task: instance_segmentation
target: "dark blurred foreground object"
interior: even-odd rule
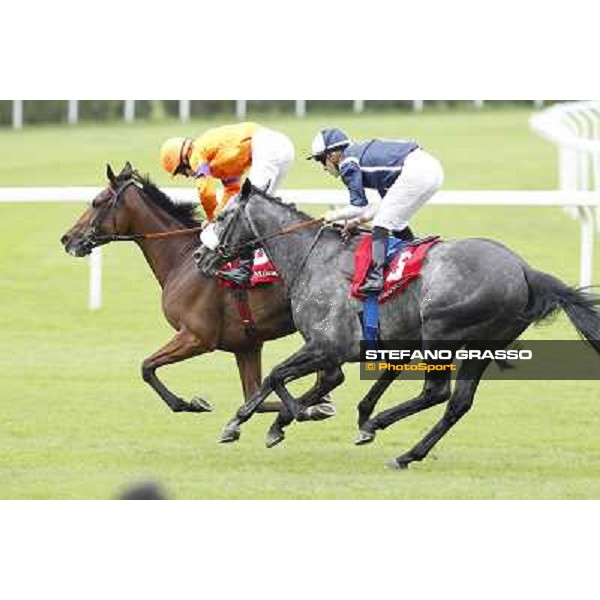
[[[163,488],[155,482],[149,481],[134,484],[125,489],[116,499],[121,500],[167,500],[168,498]]]

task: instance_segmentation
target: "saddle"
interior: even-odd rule
[[[443,240],[438,236],[430,235],[407,242],[403,242],[391,236],[388,246],[388,253],[384,275],[385,281],[385,286],[378,299],[380,304],[389,300],[398,294],[403,292],[414,279],[420,276],[423,261],[432,246]],[[358,291],[366,276],[371,262],[371,233],[362,233],[351,240],[341,259],[341,268],[345,278],[351,283],[350,296],[364,301],[364,296]]]

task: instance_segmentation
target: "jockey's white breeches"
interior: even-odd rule
[[[292,142],[284,134],[260,126],[255,132],[252,139],[252,165],[248,177],[253,185],[272,194],[276,192],[294,159],[294,148]]]
[[[382,227],[389,230],[402,230],[407,226],[409,220],[419,208],[439,190],[444,181],[444,171],[439,161],[434,157],[422,149],[416,149],[406,157],[401,173],[382,199],[375,213],[373,220],[373,226]]]

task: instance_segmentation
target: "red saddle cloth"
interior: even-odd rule
[[[250,288],[261,285],[273,283],[281,278],[275,268],[267,256],[263,249],[257,249],[254,254],[254,260],[252,270],[252,274],[249,285]],[[238,259],[224,265],[220,270],[222,272],[230,271],[238,266]],[[240,287],[232,282],[225,280],[219,278],[219,283],[226,287],[235,288]]]
[[[379,303],[383,303],[405,290],[412,281],[419,276],[423,261],[431,247],[442,240],[438,236],[416,245],[405,245],[402,251],[395,255],[384,272],[384,288],[378,298]],[[371,261],[372,248],[371,243],[371,234],[362,237],[355,251],[354,260],[354,271],[352,279],[350,293],[352,297],[363,300],[365,296],[358,291],[367,275]]]

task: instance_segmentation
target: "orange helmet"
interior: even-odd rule
[[[160,153],[161,164],[166,171],[172,175],[176,175],[180,173],[184,167],[188,166],[187,160],[192,143],[192,138],[186,137],[174,137],[166,140],[162,146]]]

